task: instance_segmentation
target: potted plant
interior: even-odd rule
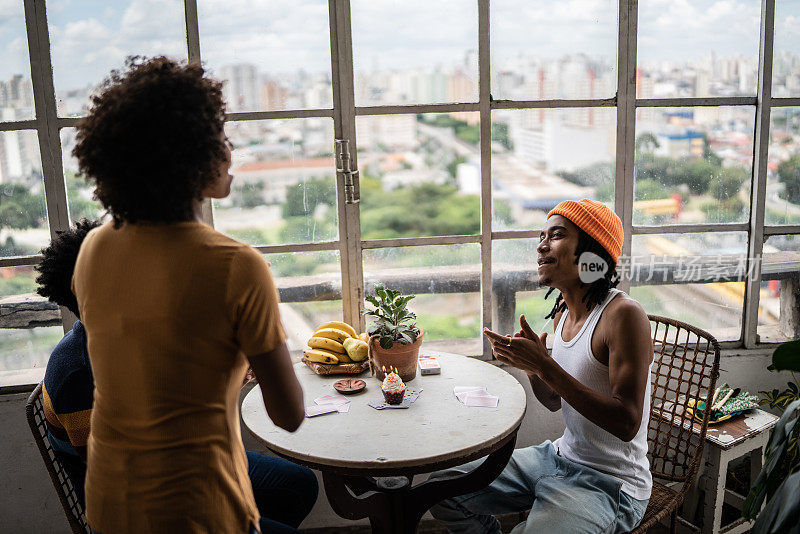
[[[792,532],[800,532],[800,393],[794,372],[800,372],[800,339],[779,345],[773,354],[772,364],[767,368],[771,371],[790,371],[795,380],[788,382],[788,388],[783,391],[761,392],[765,397],[764,404],[783,409],[783,414],[773,429],[765,453],[766,461],[758,477],[753,483],[744,505],[743,516],[747,519],[756,520],[751,532],[758,534]],[[766,505],[763,510],[759,511],[766,500]]]
[[[400,291],[387,289],[381,284],[375,284],[375,296],[366,296],[366,301],[374,306],[374,309],[363,309],[360,314],[373,317],[373,322],[367,331],[370,337],[369,347],[373,368],[382,381],[384,377],[383,367],[395,367],[403,382],[415,379],[419,352],[422,341],[423,333],[416,325],[416,315],[407,308],[408,303],[415,295],[402,295]]]

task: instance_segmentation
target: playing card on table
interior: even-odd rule
[[[411,406],[411,402],[408,398],[404,398],[401,404],[393,405],[386,403],[384,399],[374,399],[368,402],[368,405],[374,408],[379,410],[388,409],[397,409],[408,408]]]
[[[478,407],[497,407],[499,401],[499,397],[491,395],[485,395],[467,394],[464,404],[467,406]]]
[[[343,396],[339,395],[327,395],[317,398],[313,401],[318,405],[329,404],[346,404],[351,403],[349,399]]]
[[[416,401],[422,391],[422,388],[416,389],[407,388],[404,395],[404,401],[407,400],[412,403]]]
[[[471,394],[474,395],[489,395],[486,387],[480,386],[455,386],[454,389],[454,393],[457,398],[460,402],[465,403],[466,397]]]
[[[315,405],[306,407],[305,410],[306,417],[312,417],[328,413],[337,412],[338,410],[337,405],[331,404],[323,404],[321,405]]]

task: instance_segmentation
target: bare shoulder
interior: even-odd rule
[[[603,332],[606,345],[612,351],[616,350],[621,353],[628,354],[646,354],[648,362],[652,360],[652,348],[651,325],[646,312],[639,302],[624,293],[620,293],[607,307],[601,319]]]
[[[625,293],[620,293],[617,297],[612,300],[605,309],[601,319],[605,332],[624,332],[628,335],[632,335],[640,334],[650,336],[650,325],[648,316],[641,304],[637,301]]]

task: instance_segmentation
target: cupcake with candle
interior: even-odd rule
[[[397,405],[402,403],[406,389],[406,386],[398,374],[396,369],[390,367],[388,374],[385,367],[381,368],[384,372],[386,374],[381,387],[386,403],[393,405]]]

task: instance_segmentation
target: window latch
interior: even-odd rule
[[[334,144],[336,163],[336,172],[343,174],[344,182],[345,204],[358,204],[360,201],[360,191],[358,177],[359,170],[351,168],[352,162],[349,149],[349,140],[345,139],[335,139]]]

